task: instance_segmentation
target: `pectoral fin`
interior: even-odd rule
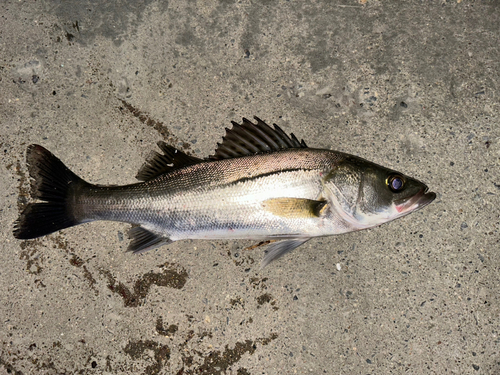
[[[163,237],[155,234],[141,227],[137,226],[138,227],[133,227],[129,230],[128,235],[132,240],[129,245],[128,250],[137,253],[142,253],[156,248],[172,242],[168,237]]]
[[[308,218],[319,217],[325,208],[327,203],[323,201],[314,200],[298,198],[274,198],[264,201],[262,204],[264,208],[275,215],[288,218]]]
[[[310,239],[311,238],[301,238],[297,239],[293,239],[285,240],[279,242],[273,243],[266,249],[265,255],[261,263],[261,268],[265,268],[268,264],[284,255],[289,252],[290,252]]]

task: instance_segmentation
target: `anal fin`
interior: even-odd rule
[[[301,245],[308,241],[311,238],[296,238],[294,239],[289,239],[274,243],[271,244],[267,249],[264,257],[261,262],[261,268],[265,267],[270,263],[275,260],[290,252]]]
[[[128,250],[134,253],[142,253],[156,248],[167,244],[173,242],[167,237],[163,237],[153,233],[150,231],[139,226],[130,228],[128,234],[130,239],[132,240],[129,245]]]

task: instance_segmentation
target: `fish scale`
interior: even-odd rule
[[[226,234],[227,238],[242,239],[262,239],[274,235],[288,236],[299,231],[308,222],[295,220],[286,220],[280,216],[271,214],[262,207],[262,202],[268,199],[284,197],[302,198],[314,200],[321,196],[321,175],[325,163],[314,163],[310,160],[324,160],[324,152],[320,150],[311,150],[295,156],[288,151],[281,151],[279,155],[267,154],[258,156],[258,161],[252,158],[230,159],[219,162],[211,162],[189,167],[176,174],[161,177],[153,181],[122,187],[94,187],[79,195],[74,208],[77,219],[83,221],[106,220],[132,222],[174,240],[190,238],[219,238],[221,232]],[[282,159],[278,163],[279,169],[272,172],[272,164],[278,159]],[[298,169],[300,164],[307,165],[308,169]],[[193,179],[184,178],[195,173],[197,177]],[[256,165],[261,167],[260,175],[256,173]],[[272,229],[282,227],[278,234]],[[306,158],[308,162],[301,163],[301,158]],[[213,171],[218,168],[220,172]]]

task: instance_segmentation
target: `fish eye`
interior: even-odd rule
[[[399,175],[395,174],[389,176],[386,181],[387,186],[389,187],[391,191],[395,192],[399,192],[403,190],[405,186],[405,181],[403,177]]]

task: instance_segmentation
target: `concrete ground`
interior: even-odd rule
[[[236,1],[4,1],[0,2],[0,123],[1,169],[0,242],[0,374],[500,374],[500,256],[499,245],[500,143],[500,7],[497,1]],[[160,139],[202,158],[212,152],[231,122],[256,115],[297,135],[313,147],[330,148],[358,155],[423,180],[437,195],[436,201],[421,211],[375,229],[335,237],[315,239],[261,271],[258,266],[264,248],[245,250],[252,241],[181,241],[140,256],[126,253],[128,224],[101,222],[86,224],[31,241],[15,240],[12,225],[29,199],[29,180],[25,163],[25,149],[31,142],[44,145],[87,181],[102,184],[131,184],[136,172]]]

